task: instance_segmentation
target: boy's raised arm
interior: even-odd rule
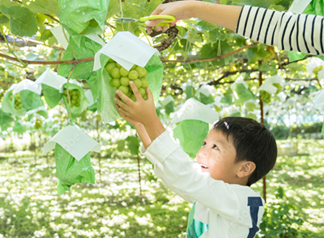
[[[151,143],[156,138],[166,130],[163,125],[159,119],[156,113],[152,92],[147,87],[146,91],[148,99],[144,100],[141,95],[134,83],[131,80],[130,85],[134,93],[136,100],[135,102],[129,98],[119,90],[115,91],[118,97],[115,97],[116,107],[121,116],[130,123],[133,124],[139,135],[142,141],[145,148],[147,148]]]

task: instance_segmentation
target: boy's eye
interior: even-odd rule
[[[215,149],[217,149],[218,151],[218,149],[217,145],[214,144],[212,148]]]
[[[205,140],[203,143],[203,146],[207,145],[206,144]]]

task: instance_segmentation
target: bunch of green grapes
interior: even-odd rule
[[[260,94],[262,102],[269,104],[271,103],[271,94],[267,92],[262,90],[261,92],[260,90]]]
[[[282,87],[281,84],[277,83],[272,84],[276,87],[277,87],[277,90],[275,94],[276,94],[276,95],[282,91]]]
[[[18,93],[14,95],[14,108],[17,110],[21,110],[22,108],[21,102],[21,98],[19,93]],[[13,100],[13,96],[11,91],[10,93],[10,101],[11,101]]]
[[[145,100],[147,99],[146,88],[148,87],[149,83],[150,82],[146,79],[148,75],[148,74],[147,70],[143,67],[138,66],[134,65],[129,71],[127,70],[116,62],[111,59],[110,59],[105,67],[106,71],[108,72],[112,79],[109,82],[112,87],[115,87],[121,91],[134,101],[136,100],[131,88],[130,87],[128,82],[133,81],[142,96]]]
[[[38,130],[41,128],[42,124],[42,120],[38,118],[37,117],[34,127],[37,131]]]
[[[74,107],[79,107],[80,105],[80,98],[81,94],[79,90],[77,89],[72,89],[70,90],[69,91],[70,98],[71,102],[71,107],[76,106]],[[64,96],[66,100],[67,102],[68,100],[67,90],[65,87],[64,90]]]

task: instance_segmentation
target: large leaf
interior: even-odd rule
[[[208,133],[209,127],[208,123],[202,121],[196,120],[185,120],[183,121],[182,121],[174,128],[173,133],[173,137],[179,140],[181,149],[186,152],[191,158],[195,158],[196,154],[201,147],[205,138],[206,137]]]
[[[0,107],[0,128],[3,132],[4,131],[10,126],[10,121],[11,123],[14,119],[11,117],[10,113],[8,113],[4,112]]]
[[[59,12],[58,3],[56,0],[22,0],[23,3],[25,7],[26,7],[31,11],[35,13],[50,14],[54,14],[57,16],[59,16]]]
[[[63,55],[62,60],[73,60],[73,54],[71,48],[72,47],[76,57],[78,59],[93,57],[95,54],[102,46],[94,41],[84,36],[70,38],[70,42],[71,46],[69,46],[65,52],[64,57]],[[87,80],[92,74],[93,66],[95,61],[90,61],[86,62],[77,64],[72,73],[71,78],[75,78]],[[72,64],[67,64],[63,65],[60,65],[58,69],[58,74],[65,77],[68,77],[73,66]]]
[[[128,148],[132,155],[138,155],[140,146],[139,139],[138,137],[132,136],[128,136],[126,139],[126,140],[128,143]]]
[[[20,6],[15,6],[7,7],[3,5],[0,5],[0,11],[8,17],[9,17],[10,21],[10,29],[12,34],[20,36],[33,36],[37,31],[37,24],[35,15],[28,9],[24,7]]]

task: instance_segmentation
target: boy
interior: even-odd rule
[[[251,238],[255,236],[264,211],[264,202],[258,193],[252,190],[249,186],[261,178],[273,168],[277,155],[277,149],[274,137],[264,126],[251,119],[243,118],[223,118],[213,125],[196,156],[197,163],[192,162],[187,154],[182,151],[167,132],[156,114],[153,98],[151,91],[147,87],[147,100],[143,99],[133,82],[129,82],[136,98],[135,102],[118,90],[115,97],[116,107],[122,117],[134,126],[142,141],[144,147],[141,151],[154,165],[155,174],[161,179],[165,186],[182,196],[186,201],[194,203],[189,214],[187,233],[187,237],[194,238]]]

